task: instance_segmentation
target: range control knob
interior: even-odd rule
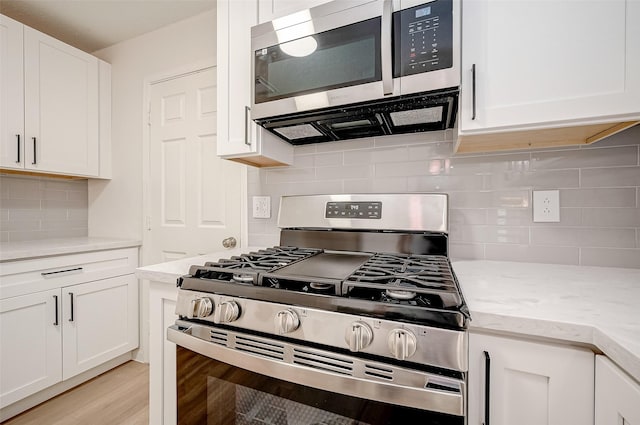
[[[388,345],[391,353],[397,360],[404,360],[410,357],[415,353],[417,346],[417,341],[415,336],[411,331],[403,329],[394,329],[389,333],[388,340]]]
[[[288,309],[286,310],[282,310],[277,313],[274,320],[276,331],[280,335],[288,333],[295,331],[299,327],[300,323],[297,313],[292,310]]]
[[[345,333],[345,340],[349,347],[350,351],[357,352],[362,350],[371,344],[373,337],[373,333],[369,325],[360,321],[352,323],[347,329]]]
[[[211,299],[206,297],[204,298],[197,298],[191,301],[191,307],[187,315],[188,318],[204,318],[210,316],[213,311],[213,303]]]
[[[238,305],[235,301],[226,301],[217,305],[214,316],[214,323],[229,323],[234,321],[238,319],[240,315],[240,309]]]

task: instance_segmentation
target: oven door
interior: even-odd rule
[[[466,386],[463,380],[436,375],[303,346],[283,341],[213,327],[179,321],[168,329],[168,338],[177,344],[177,389],[178,423],[182,425],[199,424],[219,425],[240,424],[317,425],[366,425],[412,423],[430,425],[464,425]]]

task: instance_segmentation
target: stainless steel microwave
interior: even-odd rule
[[[252,27],[252,102],[251,117],[256,123],[292,144],[304,144],[363,137],[435,130],[453,127],[457,112],[458,91],[460,82],[460,0],[337,0]]]

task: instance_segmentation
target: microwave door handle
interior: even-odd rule
[[[392,0],[384,0],[382,5],[383,9],[382,13],[381,30],[381,61],[382,71],[383,93],[385,95],[389,95],[393,94],[392,58],[392,23],[393,7]]]

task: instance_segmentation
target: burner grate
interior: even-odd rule
[[[271,271],[323,252],[319,249],[313,249],[281,246],[277,246],[237,256],[233,256],[228,259],[221,259],[216,262],[208,262],[203,266],[192,266],[189,273],[192,277],[210,280],[221,281],[232,283],[258,285],[258,273]]]
[[[383,254],[375,254],[346,280],[343,285],[344,291],[351,298],[367,299],[387,303],[443,308],[458,307],[462,302],[447,256],[413,255]]]

